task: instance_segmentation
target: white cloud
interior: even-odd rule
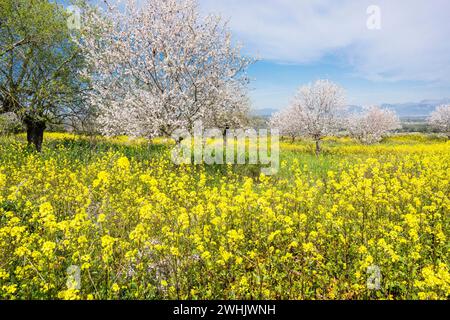
[[[352,66],[356,73],[373,80],[417,80],[447,82],[450,74],[450,25],[449,21],[450,1],[446,0],[341,0],[229,0],[225,1],[209,0],[200,0],[201,7],[208,12],[218,12],[230,18],[230,26],[237,36],[254,55],[259,54],[260,58],[289,63],[308,63],[320,60],[326,56],[332,55],[342,63]],[[373,4],[381,7],[381,30],[369,30],[366,26],[367,17],[366,8]]]

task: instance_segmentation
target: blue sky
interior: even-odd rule
[[[450,95],[449,87],[444,84],[434,83],[429,83],[422,81],[374,81],[354,75],[350,66],[338,66],[320,61],[308,64],[283,64],[267,60],[261,60],[249,68],[249,75],[253,80],[250,86],[250,93],[254,107],[258,109],[268,108],[279,109],[283,108],[287,105],[299,86],[320,79],[330,79],[345,88],[348,103],[354,105],[364,105],[390,103],[417,102],[426,99],[439,99]]]
[[[255,109],[285,107],[299,86],[321,78],[327,78],[340,84],[346,89],[349,104],[363,105],[420,101],[424,99],[440,99],[450,97],[450,24],[449,19],[450,1],[446,0],[339,0],[199,0],[201,8],[204,12],[218,13],[229,19],[229,24],[236,40],[243,43],[245,54],[259,57],[259,61],[249,69],[249,75],[254,80],[251,85],[251,96]],[[367,8],[375,3],[380,10],[380,30],[369,30],[366,24],[371,15],[367,13]]]

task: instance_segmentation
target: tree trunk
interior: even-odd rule
[[[320,147],[320,140],[316,140],[315,142],[316,146],[315,152],[316,156],[319,156],[321,150]]]
[[[227,131],[231,128],[228,125],[226,126],[225,127],[222,132],[223,138],[223,147],[226,148],[227,142]]]
[[[28,144],[29,146],[34,145],[35,149],[39,152],[41,152],[44,132],[46,128],[46,124],[45,121],[40,120],[36,120],[28,118],[24,121],[26,126],[27,132],[27,138]]]

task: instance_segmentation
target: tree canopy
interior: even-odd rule
[[[60,122],[66,118],[76,115],[84,106],[81,102],[81,93],[86,84],[78,71],[84,61],[77,44],[72,40],[76,32],[68,28],[67,21],[68,15],[62,6],[45,0],[0,0],[0,113],[12,112],[20,119],[27,129],[28,142],[34,144],[39,151],[41,147],[43,134],[48,123]]]

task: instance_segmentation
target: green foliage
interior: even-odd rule
[[[83,58],[76,44],[72,41],[72,37],[78,36],[77,31],[69,30],[67,23],[68,15],[62,6],[46,0],[0,0],[0,113],[9,112],[15,113],[25,124],[38,122],[56,122],[69,115],[81,111],[81,92],[86,86],[85,79],[81,78],[78,72],[83,63]]]

